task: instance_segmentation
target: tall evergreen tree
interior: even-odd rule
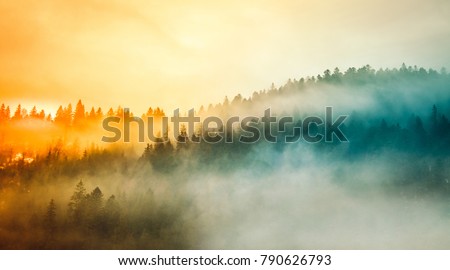
[[[57,226],[56,221],[56,207],[55,203],[53,199],[51,199],[47,207],[47,210],[44,219],[44,226],[47,237],[52,238],[53,238],[54,235],[56,231]]]

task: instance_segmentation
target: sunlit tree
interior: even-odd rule
[[[85,107],[82,102],[80,99],[76,105],[74,114],[73,121],[74,126],[78,127],[82,127],[84,125],[85,117]]]
[[[12,120],[21,120],[23,118],[22,113],[22,108],[20,104],[19,104],[12,118]]]

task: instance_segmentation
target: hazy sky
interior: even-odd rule
[[[76,102],[80,98],[89,106],[116,107],[121,104],[140,114],[149,106],[160,106],[169,111],[175,107],[190,108],[204,104],[221,102],[226,94],[231,97],[238,93],[248,96],[254,91],[269,87],[272,82],[278,85],[291,78],[317,74],[328,68],[358,66],[370,64],[374,67],[398,67],[403,63],[439,69],[443,66],[450,67],[450,1],[446,0],[392,0],[364,1],[357,0],[305,1],[217,1],[165,1],[133,0],[119,1],[77,0],[3,1],[0,5],[0,100],[15,106],[19,101],[28,106],[35,104],[54,110],[56,105]]]

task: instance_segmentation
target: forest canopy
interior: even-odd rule
[[[232,98],[225,97],[223,102],[200,107],[194,112],[202,121],[210,115],[225,119],[234,116],[260,116],[270,107],[275,116],[290,116],[293,120],[284,130],[271,134],[279,139],[301,125],[301,120],[310,115],[324,115],[326,106],[332,106],[337,114],[349,115],[341,126],[349,141],[309,143],[302,141],[287,144],[283,139],[272,143],[262,140],[248,145],[236,140],[213,143],[197,143],[205,131],[195,125],[194,132],[188,133],[185,128],[174,138],[168,139],[171,130],[156,132],[157,141],[140,143],[103,143],[99,140],[105,133],[101,124],[105,117],[124,117],[125,107],[112,108],[86,107],[80,99],[75,105],[60,106],[55,115],[35,107],[28,110],[19,105],[14,109],[4,103],[0,107],[0,248],[15,249],[101,248],[116,249],[160,248],[164,249],[237,247],[239,243],[228,243],[215,238],[212,231],[251,237],[250,228],[268,216],[292,222],[279,215],[279,209],[287,209],[300,225],[292,226],[299,236],[315,231],[315,227],[300,218],[307,215],[321,226],[337,221],[336,232],[348,237],[352,228],[366,232],[360,224],[372,219],[365,212],[393,209],[398,212],[388,216],[406,229],[399,232],[403,240],[390,240],[389,234],[399,229],[386,221],[371,226],[385,242],[372,239],[362,243],[325,242],[300,236],[287,239],[285,247],[327,248],[334,247],[357,248],[397,248],[422,247],[419,242],[412,244],[407,230],[422,233],[420,240],[430,240],[431,248],[449,248],[449,241],[431,241],[436,237],[448,234],[450,195],[450,75],[443,69],[439,71],[403,65],[399,68],[375,70],[368,65],[360,68],[350,68],[343,72],[336,68],[315,76],[289,80],[282,86],[272,86],[245,98],[239,94]],[[151,107],[142,114],[129,113],[142,119],[152,117],[157,120],[169,114],[159,107]],[[348,221],[340,220],[343,214],[332,207],[340,205],[355,215]],[[437,224],[435,233],[422,230],[432,221]],[[267,233],[283,233],[273,224],[267,228]],[[246,218],[245,207],[252,207],[256,210]],[[318,126],[310,132],[318,132],[324,127]],[[232,138],[241,133],[230,133]],[[275,206],[265,202],[273,201]]]

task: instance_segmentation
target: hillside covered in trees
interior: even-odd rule
[[[131,143],[119,142],[110,144],[101,142],[103,118],[110,116],[124,118],[124,109],[85,108],[81,100],[74,105],[60,106],[55,117],[35,107],[28,111],[20,106],[13,109],[3,103],[0,108],[0,249],[92,249],[97,248],[114,249],[265,248],[406,248],[431,249],[449,248],[450,201],[450,76],[444,69],[438,71],[404,65],[398,69],[376,71],[370,67],[327,70],[321,75],[297,79],[289,79],[285,85],[255,92],[251,97],[243,97],[239,94],[218,104],[199,107],[194,113],[203,120],[210,115],[225,119],[235,116],[262,116],[268,107],[277,116],[291,116],[294,121],[272,134],[278,139],[276,143],[260,140],[251,144],[239,142],[240,131],[225,134],[236,139],[212,144],[202,141],[206,131],[197,126],[189,133],[183,128],[178,137],[172,138],[169,133],[160,132],[157,142]],[[302,125],[302,120],[309,115],[324,116],[327,105],[333,107],[335,115],[348,115],[341,127],[348,141],[340,141],[309,143],[303,140],[287,143],[282,138]],[[144,119],[150,116],[159,119],[170,114],[159,108],[150,108],[144,114],[130,113]],[[266,235],[274,241],[266,246],[256,240],[258,235]],[[324,126],[314,126],[308,132],[320,132]],[[292,237],[287,237],[282,231],[292,228]],[[231,235],[239,239],[234,242],[226,239]],[[361,237],[349,240],[354,232]],[[216,132],[223,132],[225,127],[217,127]],[[254,125],[262,130],[262,122]]]

